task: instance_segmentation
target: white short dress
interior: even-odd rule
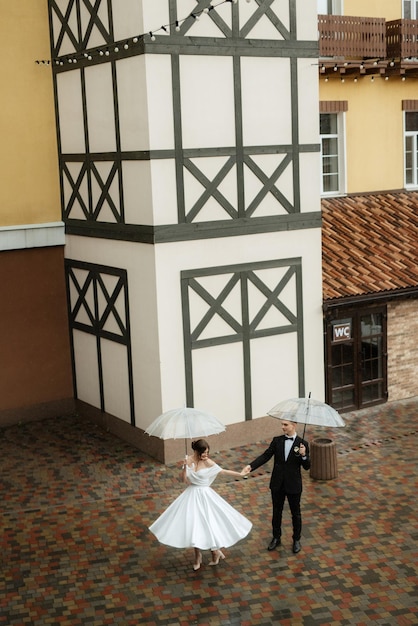
[[[171,547],[180,548],[218,549],[231,546],[248,535],[252,527],[252,523],[231,506],[217,493],[210,486],[222,468],[216,464],[209,468],[205,468],[195,471],[193,465],[186,468],[186,475],[191,484],[171,504],[149,528],[160,542]]]

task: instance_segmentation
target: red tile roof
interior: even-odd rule
[[[418,191],[365,194],[322,199],[322,236],[323,296],[324,300],[383,292],[418,286]]]

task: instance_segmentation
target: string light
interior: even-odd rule
[[[219,6],[228,3],[237,4],[239,0],[220,0],[218,3],[210,5],[199,11],[195,11],[182,20],[176,19],[173,24],[165,24],[154,30],[133,37],[132,42],[136,45],[140,40],[144,41],[148,34],[152,42],[156,42],[156,33],[162,31],[168,34],[172,29],[180,33],[182,24],[191,18],[197,21],[202,14],[208,14]],[[89,61],[93,59],[93,53],[101,57],[110,55],[109,48],[99,48],[94,51],[78,53],[79,58],[83,58]],[[64,61],[70,63],[76,63],[77,59],[72,55],[67,55],[53,60],[56,66],[64,66]],[[119,53],[121,46],[125,50],[129,50],[129,43],[126,39],[124,43],[120,42],[114,44],[113,53]],[[40,60],[35,63],[40,64],[49,65],[52,61],[44,61]],[[247,4],[253,0],[246,0]]]

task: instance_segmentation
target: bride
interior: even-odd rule
[[[202,563],[202,557],[201,550],[210,549],[212,554],[212,559],[209,565],[217,565],[220,559],[225,558],[221,548],[230,547],[249,534],[253,524],[231,506],[217,493],[210,486],[218,474],[240,477],[246,476],[249,472],[247,467],[240,472],[223,469],[212,460],[209,455],[209,445],[206,440],[200,439],[192,442],[193,455],[188,457],[182,467],[182,480],[189,485],[171,504],[149,528],[160,542],[171,547],[182,548],[193,547],[195,555],[193,570],[198,570]]]

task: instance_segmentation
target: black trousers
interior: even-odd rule
[[[273,537],[281,539],[281,533],[282,515],[285,501],[287,497],[292,518],[293,532],[293,541],[301,540],[302,522],[300,503],[301,501],[301,493],[297,494],[288,494],[282,489],[278,490],[271,490],[273,511],[272,522]]]

